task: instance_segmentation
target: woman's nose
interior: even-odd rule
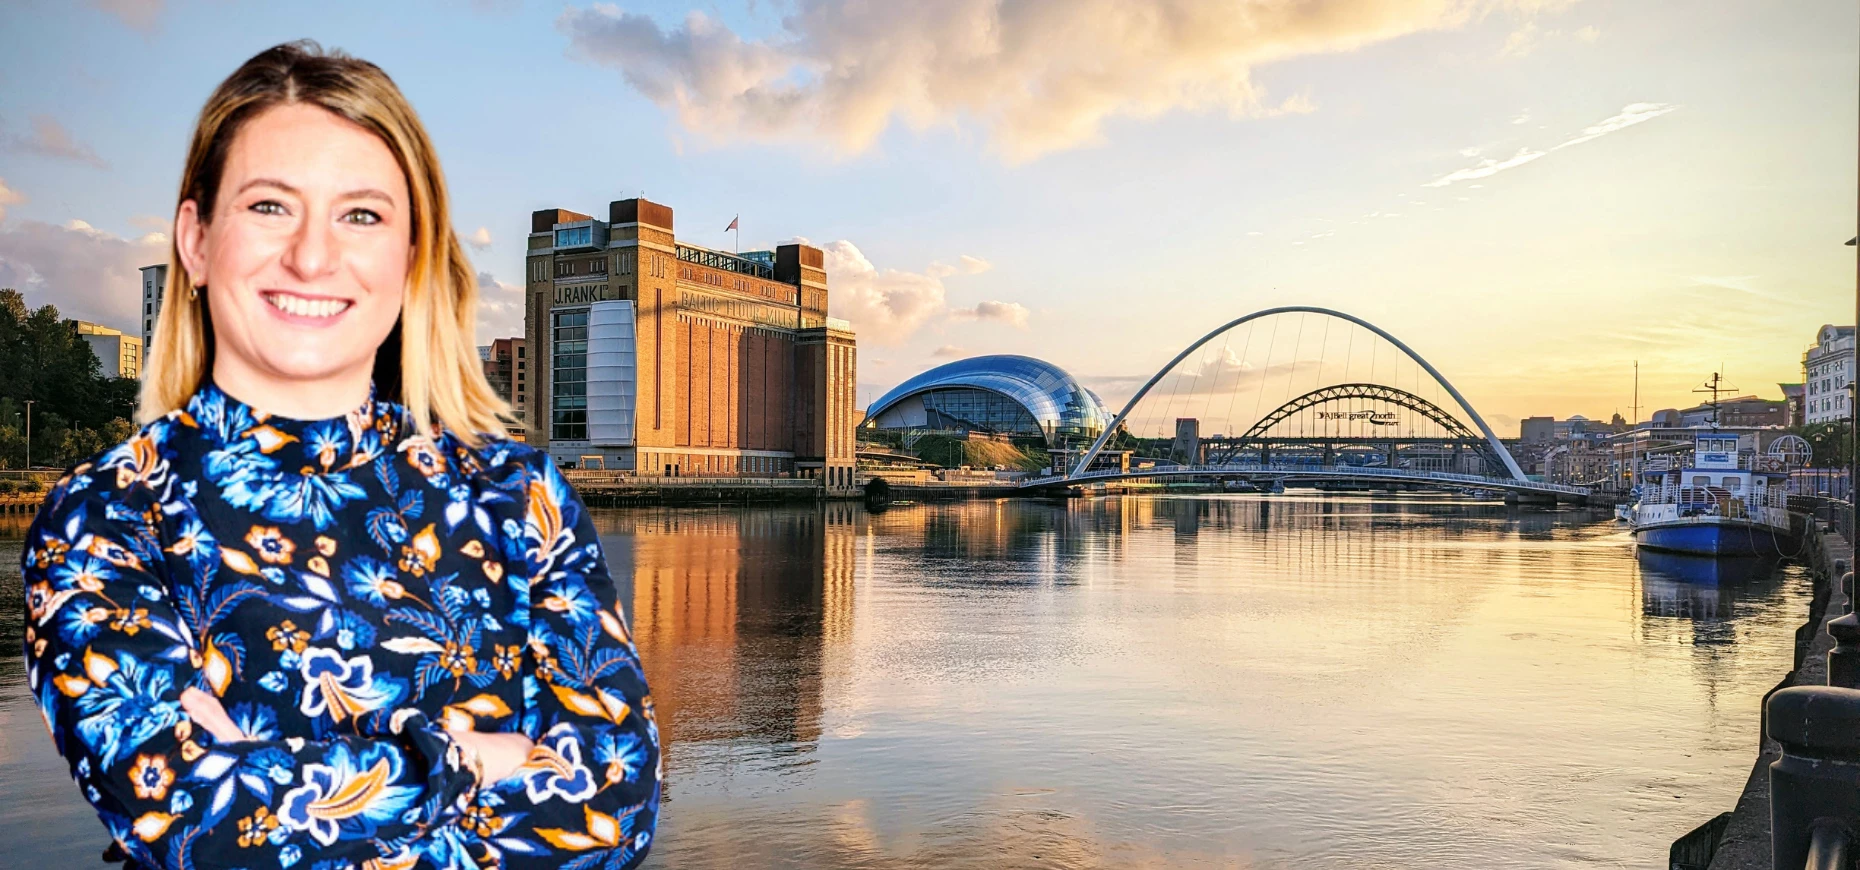
[[[329,272],[336,264],[336,240],[328,221],[313,218],[300,224],[286,252],[285,265],[302,280],[313,280]]]

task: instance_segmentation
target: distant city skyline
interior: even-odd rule
[[[1057,363],[1115,407],[1172,354],[1220,322],[1275,304],[1325,305],[1373,320],[1426,355],[1502,433],[1526,416],[1631,415],[1633,362],[1640,360],[1642,412],[1691,404],[1690,389],[1715,370],[1761,397],[1801,378],[1801,357],[1822,325],[1852,323],[1856,114],[1860,13],[1849,3],[1608,4],[1584,0],[1412,0],[1248,5],[1225,15],[1210,3],[1000,0],[882,9],[840,0],[711,6],[545,4],[487,0],[382,9],[352,2],[225,11],[224,2],[19,3],[0,11],[0,280],[70,316],[140,333],[138,267],[162,261],[186,135],[210,88],[248,56],[276,42],[307,36],[382,64],[423,114],[449,175],[457,228],[476,264],[484,297],[477,343],[522,334],[523,213],[555,204],[645,196],[679,204],[680,238],[731,251],[737,215],[745,251],[805,238],[825,253],[835,314],[859,329],[861,404],[915,374],[959,356],[1016,352]]]

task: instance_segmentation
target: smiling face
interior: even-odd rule
[[[360,404],[366,393],[376,352],[399,318],[413,248],[410,239],[411,207],[407,180],[386,144],[371,132],[318,106],[290,103],[265,110],[242,125],[229,149],[215,199],[204,222],[196,201],[183,201],[176,220],[177,243],[191,280],[207,297],[216,349],[211,377],[231,394],[264,409],[296,417],[335,416]]]

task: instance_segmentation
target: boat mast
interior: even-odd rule
[[[1633,402],[1631,409],[1633,420],[1629,435],[1631,439],[1631,487],[1641,485],[1641,465],[1639,455],[1640,439],[1638,431],[1638,414],[1639,410],[1638,389],[1638,360],[1634,360],[1633,391]]]
[[[1638,397],[1638,363],[1637,359],[1634,363],[1633,396],[1633,405],[1630,407],[1633,415],[1633,426],[1638,427],[1638,412],[1640,407]]]
[[[1696,393],[1709,393],[1712,399],[1705,405],[1711,410],[1710,428],[1715,433],[1719,428],[1719,413],[1720,403],[1718,398],[1720,391],[1734,391],[1737,387],[1722,384],[1720,373],[1714,372],[1711,379],[1692,391]]]

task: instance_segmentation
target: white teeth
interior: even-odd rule
[[[340,300],[313,300],[280,293],[272,293],[263,295],[267,302],[280,310],[293,315],[311,317],[330,317],[347,309],[351,303]]]

